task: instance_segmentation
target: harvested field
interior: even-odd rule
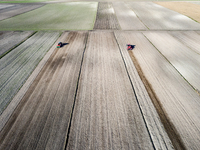
[[[115,12],[114,10],[111,2],[99,2],[98,5],[98,9],[97,13],[96,20],[94,27],[94,29],[116,29],[114,30],[120,29],[120,26],[119,25],[116,17]]]
[[[200,91],[200,79],[200,55],[186,46],[185,47],[185,43],[189,43],[186,41],[182,43],[178,40],[168,33],[164,32],[157,32],[155,33],[149,32],[143,34],[145,34],[145,35],[151,42],[162,54],[176,69],[196,90],[197,88],[197,91]],[[172,32],[177,36],[179,32],[177,33]],[[179,34],[181,36],[178,38],[183,38],[182,35]],[[183,32],[187,35],[188,32]],[[189,45],[193,46],[192,45],[192,44]],[[199,34],[198,37],[200,36]]]
[[[188,2],[155,2],[155,3],[167,8],[168,8],[175,11],[179,13],[187,16],[200,23],[200,5],[195,4]]]
[[[152,2],[128,2],[129,7],[133,10],[142,22],[151,30],[200,30],[200,24],[187,17],[183,15],[168,9],[156,4]]]
[[[16,48],[14,49],[8,54],[1,59],[0,60],[0,98],[1,96],[0,105],[0,114],[2,113],[5,108],[9,104],[13,97],[18,91],[35,68],[39,62],[53,44],[57,38],[58,38],[59,34],[58,32],[38,32],[27,40],[22,44]]]
[[[199,135],[200,121],[199,111],[200,105],[200,97],[184,79],[180,75],[177,71],[145,37],[142,33],[136,32],[123,32],[119,35],[123,41],[127,41],[136,45],[133,51],[130,51],[137,61],[140,66],[142,70],[143,74],[149,83],[155,94],[159,103],[160,107],[158,111],[160,113],[161,109],[168,119],[171,125],[167,127],[171,130],[172,129],[176,136],[171,136],[172,141],[176,148],[183,149],[183,148],[190,149],[198,149],[200,143],[198,142],[200,139]],[[156,33],[151,31],[152,32],[144,32],[144,35]]]
[[[56,49],[40,73],[27,92],[14,112],[7,124],[1,132],[0,137],[0,149],[31,149],[55,149],[55,150],[64,148],[66,140],[67,131],[69,126],[69,122],[74,101],[74,98],[80,69],[87,36],[87,32],[71,32],[67,37],[63,43],[69,43],[62,48]]]
[[[11,31],[7,32],[0,32],[0,58],[8,52],[9,52],[9,50],[13,48],[19,44],[21,42],[27,38],[32,34],[34,33],[30,31],[18,32],[19,31],[11,32],[13,31],[9,32]]]
[[[43,7],[37,9],[30,12],[25,13],[5,20],[0,21],[0,26],[1,26],[0,30],[37,30],[35,31],[42,30],[89,30],[93,29],[97,7],[98,2],[71,2],[67,3],[49,4],[48,4]]]
[[[143,24],[132,10],[123,2],[113,2],[113,7],[115,11],[117,18],[118,21],[120,25],[122,30],[145,30],[147,29],[144,24]]]
[[[5,4],[4,5],[2,3],[1,6],[3,5],[5,7],[5,6],[9,6],[3,9],[0,9],[0,20],[3,20],[17,15],[33,10],[41,7],[45,5],[43,4],[16,4],[12,5],[8,4],[9,5]]]
[[[90,149],[154,149],[154,147],[161,149],[172,149],[168,138],[163,128],[159,128],[161,124],[157,119],[155,114],[148,117],[142,113],[136,97],[140,95],[135,95],[134,90],[131,84],[119,49],[114,36],[112,32],[104,32],[90,32],[84,57],[82,70],[81,71],[79,86],[77,93],[76,103],[73,115],[72,122],[67,149]],[[154,130],[149,129],[156,123],[158,128]],[[156,119],[151,124],[147,118]],[[148,109],[145,105],[142,109]],[[148,124],[145,124],[147,120]]]

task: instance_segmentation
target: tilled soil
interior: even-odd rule
[[[32,36],[20,45],[14,49],[9,53],[0,59],[0,98],[1,96],[0,103],[0,115],[8,105],[12,99],[22,86],[35,68],[43,57],[53,44],[58,37],[59,37],[59,33],[57,32],[38,32]]]
[[[194,30],[200,30],[198,23],[187,17],[181,14],[158,5],[151,2],[144,3],[134,2],[100,2],[97,15],[94,31],[78,31],[63,33],[62,40],[65,44],[62,48],[58,49],[55,45],[51,49],[52,53],[42,69],[35,73],[35,78],[19,91],[17,95],[0,117],[0,149],[104,149],[198,149],[200,138],[200,118],[199,114],[200,104],[200,96],[195,90],[188,77],[194,74],[197,78],[191,78],[193,81],[198,80],[199,72],[199,41],[200,31],[191,31]],[[161,31],[108,31],[110,30],[163,30]],[[127,51],[126,46],[129,43],[133,45],[133,50]],[[142,28],[143,23],[146,28]]]
[[[28,149],[32,146],[32,149],[62,149],[66,141],[65,136],[66,138],[72,107],[74,102],[74,98],[79,74],[83,52],[85,45],[87,34],[86,32],[82,32],[76,33],[71,32],[65,42],[66,44],[65,46],[59,49],[56,49],[49,60],[35,80],[23,98],[6,125],[6,126],[2,131],[0,135],[0,149]]]
[[[96,23],[95,21],[94,29],[111,29],[116,30],[120,29],[120,27],[117,20],[113,7],[111,2],[99,2],[98,7],[96,18]]]
[[[144,147],[148,149],[154,149],[151,140],[140,111],[137,105],[136,98],[132,89],[118,46],[112,33],[100,32],[91,32],[89,35],[88,42],[84,57],[77,96],[76,100],[76,104],[73,115],[72,122],[67,149],[100,149],[98,148],[107,149],[143,149]]]

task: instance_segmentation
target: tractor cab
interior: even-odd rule
[[[57,46],[57,48],[61,48],[63,45],[62,41],[61,43],[60,41]]]

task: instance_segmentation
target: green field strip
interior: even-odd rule
[[[0,115],[6,107],[10,102],[14,96],[18,91],[32,72],[43,57],[50,48],[52,46],[59,36],[59,32],[38,32],[5,56],[0,60],[0,98],[1,96],[0,105]]]
[[[96,16],[97,7],[98,3],[96,2],[68,2],[70,3],[49,4],[48,4],[43,7],[37,9],[17,16],[4,20],[0,21],[0,30],[32,30],[36,31],[41,30],[92,30],[94,25],[94,23]]]

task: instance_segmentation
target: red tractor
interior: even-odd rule
[[[132,50],[134,47],[134,45],[128,44],[127,45],[127,50]]]
[[[63,45],[62,41],[61,43],[60,41],[57,46],[57,48],[61,48]]]

